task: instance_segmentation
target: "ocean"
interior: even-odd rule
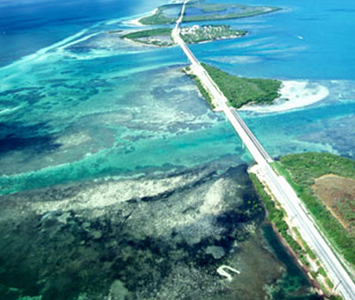
[[[110,30],[135,30],[128,20],[140,16],[167,2],[134,0],[76,1],[3,1],[0,5],[0,161],[0,299],[267,299],[318,299],[310,283],[280,243],[264,219],[265,213],[245,171],[254,162],[223,115],[210,111],[194,84],[181,70],[188,62],[179,47],[159,48],[136,45],[106,33]],[[269,15],[219,22],[250,32],[246,37],[190,46],[201,61],[215,65],[235,75],[305,81],[327,87],[330,95],[313,105],[280,113],[241,112],[242,116],[272,157],[308,151],[325,151],[353,158],[355,139],[354,47],[353,36],[355,5],[352,1],[315,1],[309,2],[270,0],[262,5],[280,6],[283,10]],[[222,265],[229,265],[241,271],[230,284],[215,271]],[[244,1],[245,4],[258,5],[259,1]]]

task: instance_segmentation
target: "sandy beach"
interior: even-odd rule
[[[129,20],[122,22],[123,25],[132,26],[143,26],[143,24],[142,24],[138,21],[142,18],[140,17],[135,19]]]
[[[145,17],[148,17],[153,15],[157,12],[158,8],[157,8],[143,16],[130,20],[129,20],[122,22],[122,24],[130,26],[140,26],[138,27],[144,26],[141,22],[140,24],[140,20]]]
[[[316,83],[310,83],[307,81],[283,81],[282,86],[280,91],[281,97],[275,101],[273,105],[255,105],[251,104],[243,106],[240,110],[250,111],[254,111],[260,113],[269,113],[285,111],[299,108],[311,105],[326,98],[329,94],[329,91],[326,87]]]

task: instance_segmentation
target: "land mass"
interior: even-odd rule
[[[196,25],[189,27],[183,27],[181,31],[181,36],[185,42],[191,44],[195,43],[208,42],[223,39],[227,39],[238,38],[243,36],[247,34],[247,31],[243,30],[237,30],[231,29],[231,27],[227,25],[220,25],[200,26]],[[155,29],[143,30],[121,35],[121,38],[126,38],[139,43],[163,47],[169,47],[175,45],[171,37],[172,29],[170,28],[157,28]]]
[[[327,153],[305,153],[301,154],[288,155],[280,158],[279,162],[274,162],[274,168],[290,182],[308,209],[321,227],[323,231],[328,237],[347,261],[354,267],[355,265],[355,235],[354,231],[355,221],[355,190],[352,185],[347,184],[355,182],[355,161],[347,158],[341,157]]]
[[[345,263],[352,273],[354,262],[355,235],[354,231],[355,219],[355,161],[350,159],[326,153],[306,153],[283,156],[278,162],[274,162],[273,166],[276,171],[287,179],[317,221],[323,231],[349,264]],[[293,227],[292,220],[282,208],[280,204],[259,179],[255,172],[254,167],[249,168],[249,174],[254,186],[262,201],[267,212],[267,218],[271,223],[274,229],[311,279],[315,287],[322,290],[329,299],[342,299],[342,297],[334,293],[335,283],[329,278],[324,266],[302,237],[297,228]]]
[[[226,96],[230,105],[235,108],[240,108],[244,105],[250,103],[269,104],[280,97],[279,91],[281,87],[282,81],[271,79],[261,79],[247,78],[231,75],[213,66],[203,63],[202,65],[216,84],[217,84],[222,93]]]
[[[172,46],[173,42],[171,38],[171,28],[155,28],[157,29],[152,29],[132,32],[127,34],[121,35],[121,38],[132,40],[132,41],[144,44],[157,46],[164,47]]]
[[[281,9],[276,7],[262,6],[251,6],[235,4],[224,4],[202,3],[191,2],[186,4],[186,11],[182,21],[185,22],[213,21],[218,20],[234,19],[254,16],[274,12]],[[171,24],[176,22],[179,16],[182,4],[170,4],[161,6],[150,16],[142,18],[138,21],[144,25],[154,25]]]
[[[223,39],[227,39],[238,38],[243,36],[247,34],[247,31],[243,30],[237,30],[231,29],[231,27],[227,25],[208,25],[200,26],[196,25],[191,27],[182,27],[180,34],[182,38],[186,43],[191,44],[205,42],[213,41]]]
[[[329,91],[327,87],[315,82],[309,82],[308,80],[298,81],[293,80],[287,81],[282,80],[282,86],[280,90],[281,97],[270,105],[262,105],[252,104],[243,106],[241,109],[247,111],[251,111],[259,113],[272,113],[285,111],[289,110],[296,109],[314,104],[324,99],[329,95]]]

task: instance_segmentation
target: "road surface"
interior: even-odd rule
[[[235,109],[231,108],[227,105],[228,102],[226,98],[194,55],[187,46],[180,36],[180,26],[185,12],[187,0],[183,2],[181,13],[172,32],[172,38],[182,49],[191,63],[191,68],[193,72],[200,80],[204,86],[214,99],[216,99],[220,108],[224,113],[240,137],[257,164],[257,174],[267,186],[285,210],[293,224],[298,230],[311,249],[315,252],[325,267],[330,278],[345,300],[355,300],[355,285],[325,239],[320,233],[316,227],[315,222],[309,214],[291,186],[282,176],[278,176],[269,164],[272,160],[265,150],[251,131],[244,122]]]

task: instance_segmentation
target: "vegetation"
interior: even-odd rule
[[[311,271],[310,273],[312,277],[312,278],[316,279],[318,275],[318,273],[314,271]]]
[[[122,38],[126,38],[133,39],[138,38],[155,36],[164,35],[171,35],[171,28],[156,28],[158,29],[154,29],[139,31],[133,32],[122,36]]]
[[[250,17],[270,13],[279,10],[279,8],[262,6],[253,6],[237,5],[219,4],[219,7],[215,6],[210,8],[209,9],[209,4],[202,4],[198,5],[193,5],[197,8],[201,9],[202,14],[198,15],[188,15],[184,16],[183,21],[184,22],[212,21],[220,20],[235,19]],[[212,12],[216,12],[216,14],[209,14]],[[215,4],[210,4],[211,5]]]
[[[126,38],[140,43],[149,44],[160,46],[170,46],[172,45],[172,41],[170,37],[171,35],[171,28],[156,28],[158,29],[153,29],[140,31],[132,32],[121,36],[121,38]],[[158,37],[169,37],[168,41]]]
[[[273,12],[280,9],[275,7],[259,6],[233,5],[225,4],[194,3],[193,2],[186,5],[186,12],[182,22],[189,22],[208,21],[232,19],[250,17]],[[159,7],[153,15],[140,19],[140,22],[145,25],[153,25],[170,24],[176,22],[179,14],[172,16],[168,14],[169,10],[181,7],[181,4],[167,4]],[[199,14],[189,14],[189,9],[199,10]]]
[[[341,296],[331,295],[329,299],[332,300],[342,300],[343,298]]]
[[[315,195],[311,186],[315,183],[315,179],[328,174],[332,174],[344,177],[355,179],[355,161],[347,158],[325,153],[303,153],[305,154],[288,155],[280,158],[280,164],[274,164],[278,172],[284,175],[294,188],[309,210],[328,237],[343,255],[346,260],[355,266],[355,240],[351,234],[347,231],[320,200]]]
[[[181,4],[167,4],[169,5],[164,5],[157,8],[156,12],[153,15],[146,17],[140,19],[139,22],[144,25],[151,25],[170,24],[176,22],[178,15],[175,17],[167,17],[164,13],[165,10],[172,8],[181,7]]]
[[[312,260],[316,260],[317,257],[316,256],[312,250],[310,249],[308,245],[304,240],[299,232],[297,228],[293,228],[293,230],[295,233],[297,237],[297,238],[301,243],[305,251],[309,256]]]
[[[221,25],[212,25],[214,26],[190,27],[183,27],[181,33],[182,38],[188,43],[196,43],[206,41],[211,41],[224,38],[235,38],[240,37],[246,34],[248,32],[241,30],[234,30],[229,27],[231,26]],[[136,42],[155,45],[160,46],[172,46],[173,42],[171,38],[172,28],[157,28],[153,29],[137,31],[122,35],[121,34],[121,38],[127,38]],[[108,31],[109,34],[119,33],[123,30],[118,30],[116,31]]]
[[[191,27],[183,27],[181,30],[181,36],[184,41],[191,44],[196,43],[228,38],[236,38],[245,35],[248,31],[240,30],[234,30],[229,27],[231,26],[223,25],[211,25],[213,26]]]
[[[328,276],[327,275],[323,267],[321,267],[318,269],[318,273],[322,275],[324,277]]]
[[[296,254],[298,258],[304,266],[310,267],[310,265],[306,255],[316,262],[317,266],[321,266],[315,255],[306,243],[301,236],[299,232],[296,228],[292,228],[293,232],[296,234],[298,242],[292,238],[288,231],[288,226],[284,220],[285,216],[285,212],[275,206],[275,203],[268,193],[266,192],[262,183],[260,182],[255,174],[249,173],[250,178],[253,183],[254,187],[261,199],[268,213],[267,217],[269,221],[273,223],[282,237],[284,238],[287,243]],[[329,288],[332,289],[334,286],[333,282],[328,278],[326,273],[323,267],[319,267],[317,271],[311,270],[310,274],[312,278],[317,279],[318,275],[322,275],[328,288],[325,287],[322,282],[318,282],[320,285],[322,290],[328,294]],[[339,300],[343,298],[336,295],[330,295],[330,299]]]
[[[193,79],[197,86],[200,92],[209,105],[211,109],[214,109],[215,107],[212,101],[212,99],[209,93],[206,91],[201,82],[197,77],[196,75],[189,73],[187,73],[190,78]]]
[[[280,234],[291,248],[297,255],[301,261],[304,265],[308,266],[309,264],[305,256],[305,252],[299,244],[293,238],[289,233],[289,228],[287,224],[284,219],[286,215],[284,211],[279,209],[275,206],[275,202],[271,198],[266,192],[264,187],[255,174],[249,174],[250,178],[253,183],[255,189],[262,200],[265,207],[268,213],[267,219],[274,224]]]
[[[198,3],[194,6],[199,9],[203,12],[206,13],[219,12],[226,11],[226,5],[224,4],[210,4],[202,3]]]
[[[113,34],[120,33],[124,30],[110,30],[106,32],[109,34]]]
[[[326,276],[325,281],[329,288],[330,286],[331,290],[334,286],[334,285],[331,280],[327,277]]]
[[[228,100],[232,107],[239,108],[248,103],[260,103],[258,104],[272,103],[276,99],[280,97],[279,90],[281,86],[281,81],[269,79],[253,79],[234,76],[224,72],[217,68],[206,64],[202,64],[211,77],[216,83]]]

